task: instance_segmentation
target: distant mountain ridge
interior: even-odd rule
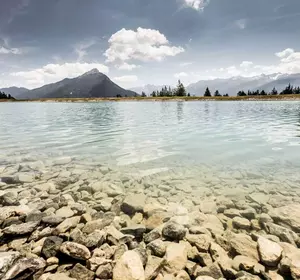
[[[241,90],[243,91],[254,90],[264,90],[267,92],[269,92],[275,87],[279,92],[283,90],[289,83],[294,86],[300,86],[300,73],[294,74],[288,74],[277,73],[273,74],[267,75],[264,74],[256,76],[250,77],[246,77],[238,76],[230,78],[224,79],[219,78],[210,80],[201,80],[195,83],[186,86],[187,91],[192,95],[203,96],[206,88],[208,87],[213,94],[217,89],[222,95],[227,93],[232,96],[236,96],[237,92]],[[144,91],[148,96],[155,90],[159,90],[165,85],[145,85],[147,86],[131,88],[140,94]]]
[[[126,90],[122,88],[113,82],[104,74],[99,72],[98,69],[92,69],[82,75],[72,79],[66,78],[58,82],[50,84],[45,85],[39,88],[34,89],[26,92],[18,96],[18,99],[28,99],[51,98],[80,98],[107,97],[126,96],[131,97],[136,95],[136,93],[130,90]]]
[[[22,87],[9,87],[5,88],[0,88],[0,91],[5,93],[8,94],[9,94],[15,98],[18,98],[20,95],[29,91],[29,89]]]

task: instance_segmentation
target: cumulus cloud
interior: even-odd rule
[[[129,64],[125,62],[126,63],[120,64],[122,65],[117,65],[116,68],[120,70],[132,71],[133,70],[137,68],[140,68],[140,65],[130,64]]]
[[[107,58],[107,63],[119,62],[123,62],[133,60],[137,60],[146,62],[149,61],[162,61],[166,57],[171,56],[175,56],[185,51],[182,47],[171,46],[169,42],[165,36],[157,30],[140,28],[140,26],[137,31],[124,29],[124,28],[120,30],[111,36],[108,42],[109,43],[109,47],[104,54]]]
[[[196,10],[199,11],[203,11],[205,7],[209,4],[210,0],[184,0],[184,2],[185,6]]]
[[[206,79],[210,77],[219,78],[228,78],[238,76],[250,77],[259,75],[264,74],[268,75],[271,74],[280,74],[278,73],[287,74],[291,74],[300,73],[300,53],[290,48],[281,51],[274,54],[277,59],[273,64],[269,64],[265,65],[261,64],[255,64],[250,61],[244,61],[237,65],[233,65],[228,67],[224,67],[216,69],[207,70],[206,72],[210,76],[206,76],[201,73],[197,73],[197,77],[202,79]],[[189,77],[193,74],[192,73],[188,73]]]
[[[288,56],[289,56],[295,52],[294,49],[288,48],[280,52],[277,52],[275,55],[280,58],[284,58]]]
[[[22,81],[24,86],[33,87],[42,86],[43,84],[56,82],[62,79],[67,78],[73,78],[78,76],[96,67],[100,72],[107,73],[109,72],[109,68],[103,64],[95,63],[81,63],[77,62],[75,63],[53,64],[48,64],[40,68],[35,69],[28,71],[22,71],[10,73],[10,76],[16,77]]]
[[[174,77],[178,79],[185,77],[186,77],[189,75],[185,72],[181,72],[180,73],[176,73],[175,72]]]
[[[253,62],[249,61],[243,61],[240,65],[240,67],[245,68],[247,68],[253,65]]]

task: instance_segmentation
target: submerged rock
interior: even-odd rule
[[[73,242],[64,242],[60,247],[60,251],[65,254],[75,259],[82,260],[86,260],[90,258],[91,256],[90,252],[86,246]]]
[[[63,239],[59,237],[53,236],[46,238],[43,245],[42,250],[42,254],[47,258],[55,257],[59,251],[60,247],[63,242]]]
[[[87,280],[93,280],[94,278],[94,272],[91,271],[81,264],[77,263],[70,271],[70,276],[76,279]]]
[[[165,224],[162,230],[162,236],[168,239],[178,241],[183,239],[186,234],[186,230],[185,230],[184,226],[174,222],[169,222]]]
[[[20,253],[18,252],[0,252],[0,278],[1,280],[7,270],[9,269],[16,259],[20,257]]]
[[[166,262],[165,269],[168,273],[173,273],[177,272],[181,270],[186,266],[187,260],[187,249],[185,245],[186,244],[178,243],[171,243],[167,246],[165,258]]]
[[[46,266],[46,262],[41,258],[24,258],[20,259],[16,262],[13,265],[5,274],[5,275],[2,279],[2,280],[21,279],[26,279],[31,275],[37,271],[45,267]]]
[[[3,233],[11,235],[22,235],[27,234],[32,232],[38,227],[39,223],[40,222],[28,222],[26,223],[18,224],[14,224],[10,226],[3,229]]]
[[[131,215],[135,214],[137,212],[142,212],[145,204],[146,198],[147,197],[143,194],[133,194],[126,196],[122,204],[121,205],[121,210],[125,213]]]
[[[139,254],[133,251],[126,251],[122,256],[117,262],[113,270],[113,280],[145,280],[145,275],[143,265],[141,260]]]
[[[300,233],[300,204],[293,204],[285,206],[277,208],[276,208],[270,211],[269,214],[275,222],[280,222],[283,224],[285,224],[295,231],[296,233]]]
[[[258,249],[260,257],[262,263],[268,266],[277,266],[281,258],[282,252],[283,251],[280,245],[267,239],[263,237],[259,237],[257,242],[258,244]]]

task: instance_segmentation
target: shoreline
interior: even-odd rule
[[[50,98],[15,100],[0,100],[0,104],[2,102],[76,102],[74,103],[81,102],[105,102],[110,101],[114,102],[135,101],[148,101],[152,102],[173,101],[177,102],[180,101],[188,101],[186,102],[193,101],[300,101],[300,95],[270,95],[266,96],[245,96],[237,97],[239,96],[219,97],[206,97],[200,96],[192,97],[194,96],[188,97],[141,97],[107,98]]]

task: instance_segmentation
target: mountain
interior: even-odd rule
[[[138,93],[138,94],[142,94],[142,92],[145,92],[147,96],[151,96],[150,95],[153,91],[157,91],[157,90],[159,91],[165,86],[169,87],[169,85],[151,85],[149,84],[142,87],[137,87],[129,89],[131,90]]]
[[[0,88],[0,91],[5,93],[8,94],[9,94],[15,98],[17,98],[24,93],[25,93],[29,91],[29,89],[22,87],[9,87],[7,88]]]
[[[266,75],[264,74],[256,76],[250,77],[243,77],[239,76],[226,79],[201,80],[196,83],[191,84],[187,87],[187,91],[191,93],[191,95],[202,96],[204,93],[207,86],[210,90],[213,93],[218,89],[222,95],[227,93],[232,96],[235,96],[239,90],[247,91],[250,90],[264,90],[269,92],[275,87],[279,92],[283,90],[289,83],[295,86],[300,86],[300,74],[286,74],[276,73],[274,74]]]
[[[102,97],[115,97],[118,95],[131,97],[136,95],[136,93],[132,91],[123,89],[119,86],[113,82],[105,75],[99,72],[98,69],[92,69],[91,71],[87,72],[80,76],[72,79],[67,78],[63,80],[56,83],[49,84],[29,91],[22,94],[17,98],[22,99],[27,99],[50,98],[79,98]]]

